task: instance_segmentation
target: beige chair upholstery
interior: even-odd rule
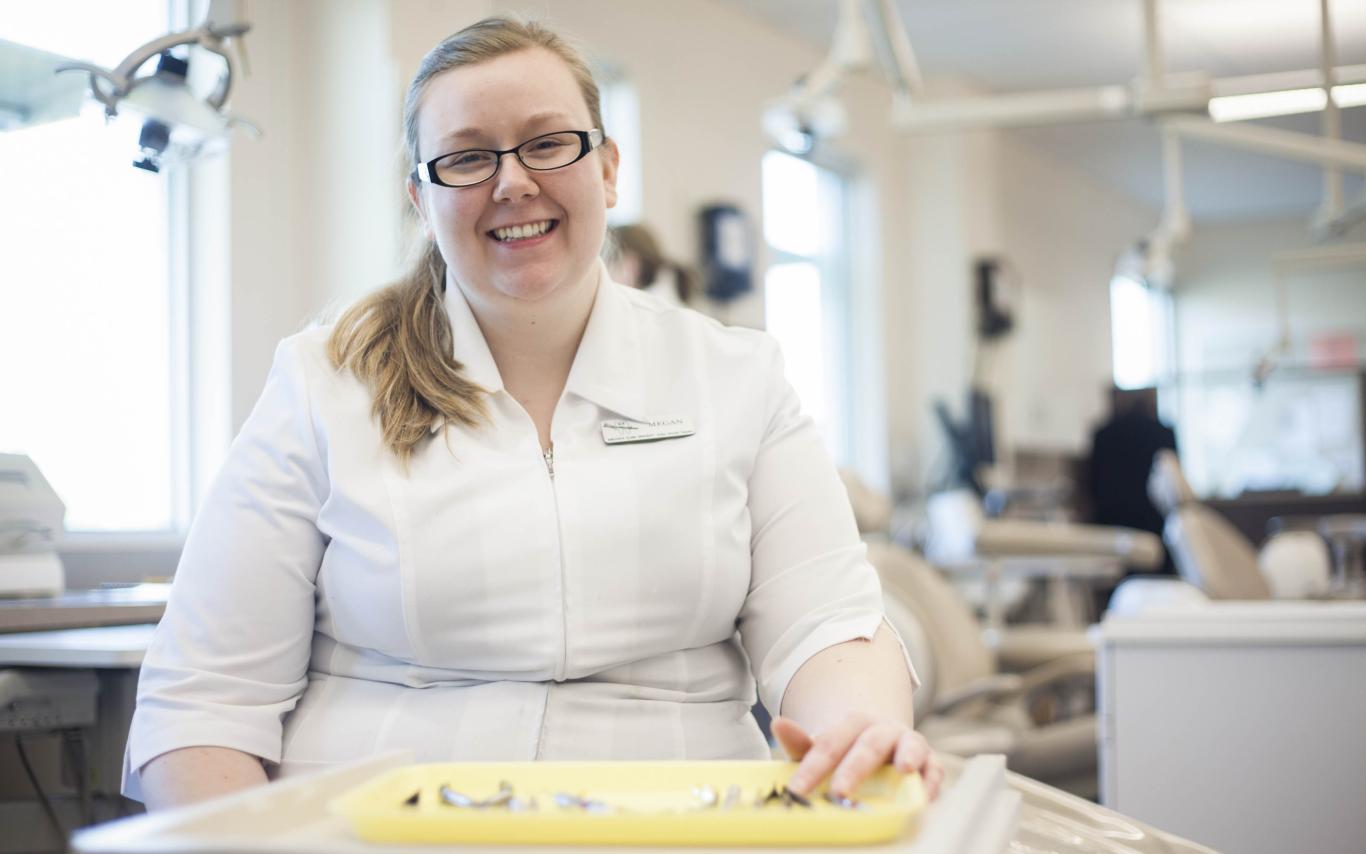
[[[889,498],[871,487],[856,474],[843,468],[839,473],[848,494],[858,530],[861,535],[886,535],[890,530],[892,515],[892,504]]]
[[[1167,517],[1179,507],[1197,502],[1197,498],[1181,470],[1177,455],[1170,450],[1159,450],[1155,456],[1147,485],[1147,492],[1154,506],[1163,517]]]
[[[1162,565],[1163,559],[1161,540],[1149,532],[1121,527],[1068,523],[1035,522],[1026,520],[994,519],[982,522],[976,542],[976,553],[982,556],[1015,555],[1095,555],[1119,557],[1126,566],[1151,570]]]
[[[934,495],[927,506],[932,530],[926,552],[934,563],[945,565],[987,557],[1061,556],[1116,557],[1128,566],[1146,569],[1156,568],[1164,562],[1161,540],[1151,533],[1130,528],[1061,522],[1048,522],[1020,519],[987,519],[977,497],[963,490]]]
[[[1213,599],[1269,599],[1272,591],[1260,571],[1256,550],[1248,539],[1216,511],[1198,502],[1184,477],[1174,452],[1161,450],[1155,459],[1149,482],[1149,493],[1155,504],[1165,514],[1164,537],[1180,576]]]
[[[998,672],[993,652],[982,639],[980,626],[954,588],[933,567],[911,552],[891,544],[870,543],[868,560],[878,569],[886,598],[903,607],[903,622],[912,618],[921,625],[934,661],[934,684],[922,684],[917,702],[918,728],[937,749],[956,754],[1004,753],[1011,769],[1087,797],[1094,797],[1097,785],[1097,747],[1094,715],[1088,713],[1038,726],[1033,717],[1041,700],[1080,691],[1093,701],[1094,672],[1091,654],[1061,658],[1022,674]]]

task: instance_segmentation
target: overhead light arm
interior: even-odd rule
[[[1143,8],[1145,43],[1145,75],[1149,85],[1155,88],[1162,88],[1165,76],[1165,66],[1161,25],[1161,16],[1159,0],[1143,0]]]
[[[1204,140],[1265,154],[1366,173],[1366,144],[1337,140],[1266,126],[1245,124],[1222,124],[1196,116],[1171,116],[1164,122],[1184,137]]]
[[[1321,117],[1321,133],[1326,140],[1341,140],[1341,121],[1339,105],[1334,97],[1336,55],[1334,35],[1328,0],[1320,0],[1321,26],[1321,66],[1325,104]],[[1341,170],[1335,165],[1325,167],[1323,175],[1323,196],[1320,208],[1314,218],[1315,225],[1333,221],[1343,215],[1343,178]]]
[[[817,138],[839,135],[845,124],[843,109],[834,98],[834,93],[849,74],[878,62],[893,89],[893,111],[903,110],[922,89],[922,77],[894,0],[840,0],[831,51],[813,70],[799,79],[788,93],[771,103],[765,112],[763,123],[769,133],[790,150],[807,152]]]
[[[106,117],[116,116],[119,101],[126,97],[138,80],[137,73],[148,61],[171,49],[186,45],[198,45],[222,57],[228,64],[228,72],[222,75],[216,89],[205,98],[205,103],[219,111],[226,102],[230,90],[232,74],[232,59],[223,45],[227,39],[239,37],[250,29],[250,24],[240,22],[226,25],[207,24],[192,30],[169,34],[153,40],[133,51],[114,69],[108,70],[86,62],[65,63],[55,69],[57,73],[68,71],[84,71],[89,74],[92,95],[105,106]],[[108,85],[108,89],[101,86],[100,80]]]
[[[908,99],[920,95],[923,90],[923,78],[905,28],[894,0],[865,0],[868,19],[873,23],[872,32],[882,45],[883,68],[896,93]]]
[[[138,143],[142,156],[133,165],[154,172],[160,171],[163,163],[189,159],[221,143],[235,124],[260,134],[250,123],[222,112],[232,87],[235,63],[226,48],[227,40],[240,38],[251,26],[240,19],[238,4],[215,0],[203,25],[194,29],[170,33],[136,48],[112,71],[86,62],[66,62],[54,68],[56,73],[80,71],[88,75],[91,95],[104,106],[106,119],[113,119],[125,104],[144,116]],[[171,53],[176,47],[197,46],[222,58],[226,67],[207,96],[193,92],[188,82],[188,60]],[[148,74],[139,72],[153,59],[159,57],[155,72]]]

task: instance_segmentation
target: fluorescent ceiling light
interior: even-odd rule
[[[1211,98],[1208,107],[1210,117],[1217,122],[1235,121],[1324,110],[1327,100],[1323,88],[1312,88]]]
[[[1348,84],[1333,87],[1333,99],[1340,108],[1354,107],[1366,105],[1366,83]]]
[[[1225,122],[1320,111],[1326,107],[1327,101],[1324,90],[1320,87],[1210,98],[1208,109],[1210,117],[1217,122]],[[1366,105],[1366,84],[1337,85],[1333,89],[1334,102],[1341,108]]]

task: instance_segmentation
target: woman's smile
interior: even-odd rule
[[[515,252],[543,245],[549,241],[559,225],[559,219],[543,219],[502,226],[489,230],[486,234],[501,250]]]

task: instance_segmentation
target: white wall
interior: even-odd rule
[[[402,192],[396,155],[400,135],[401,81],[390,50],[390,4],[381,0],[292,0],[286,3],[255,3],[248,9],[253,30],[246,36],[252,73],[237,80],[230,104],[232,111],[255,122],[265,131],[260,141],[237,136],[229,157],[232,385],[231,418],[235,432],[257,399],[278,341],[303,327],[324,310],[392,279],[400,268]]]
[[[307,125],[311,94],[306,89],[308,57],[299,48],[300,35],[308,24],[308,3],[255,4],[251,11],[253,27],[247,37],[253,74],[236,79],[229,108],[265,130],[260,141],[235,136],[229,156],[229,253],[231,293],[230,333],[232,366],[231,414],[234,433],[242,423],[260,392],[277,341],[296,330],[313,303],[305,271],[310,267],[302,225],[309,203],[301,177],[304,171],[301,128]]]
[[[1013,445],[1078,454],[1088,453],[1091,429],[1108,413],[1112,368],[1109,287],[1117,257],[1156,224],[1158,213],[1097,183],[1043,151],[1006,136],[999,179],[1003,209],[1005,254],[1018,273],[1017,327],[999,356],[997,385],[1001,390],[1001,431]]]
[[[913,136],[902,143],[908,172],[905,185],[912,212],[900,237],[908,243],[905,277],[888,296],[893,464],[904,489],[924,489],[948,462],[941,431],[930,410],[933,400],[944,399],[956,417],[963,417],[965,392],[973,374],[976,314],[973,260],[983,255],[1004,261],[1000,282],[1011,296],[1014,330],[995,347],[984,376],[994,396],[997,443],[1008,476],[1008,449],[1021,446],[1080,454],[1087,451],[1091,427],[1103,414],[1111,370],[1108,285],[1119,253],[1152,227],[1158,214],[1119,195],[1006,131]],[[943,84],[958,95],[968,90],[960,83]]]

